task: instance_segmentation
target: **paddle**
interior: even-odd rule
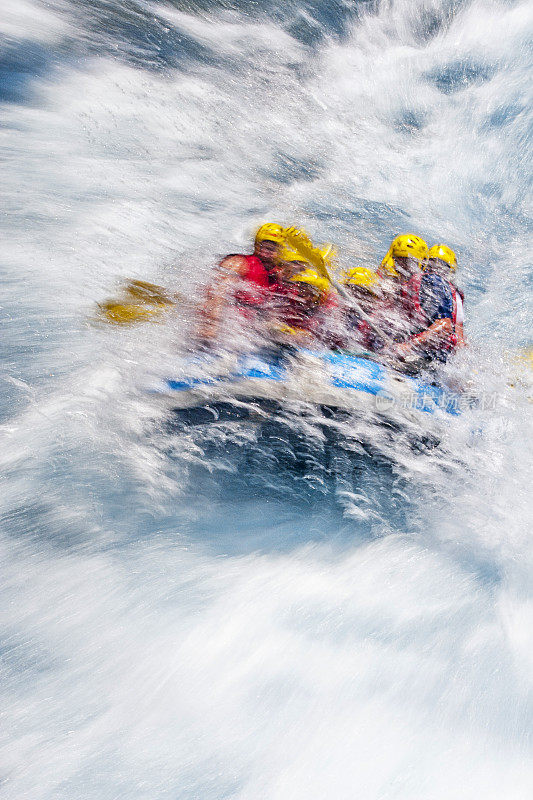
[[[178,293],[170,293],[163,287],[140,280],[134,279],[128,281],[122,289],[122,295],[117,299],[111,299],[97,305],[99,312],[98,316],[100,320],[111,324],[126,325],[148,320],[158,316],[182,299]]]

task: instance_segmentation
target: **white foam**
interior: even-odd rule
[[[0,18],[0,35],[6,37],[8,45],[13,40],[33,41],[44,43],[53,43],[70,31],[70,25],[64,18],[49,7],[45,7],[41,4],[36,4],[30,0],[3,0]],[[50,7],[54,4],[46,4]]]
[[[2,753],[6,799],[161,797],[246,800],[332,797],[526,800],[533,792],[529,742],[532,651],[528,388],[507,386],[505,359],[494,335],[515,346],[527,328],[525,199],[526,66],[522,40],[531,16],[526,4],[465,3],[434,39],[417,37],[415,27],[428,9],[446,17],[448,6],[436,1],[384,3],[378,13],[363,16],[344,43],[328,42],[314,55],[277,26],[243,22],[237,14],[195,16],[153,4],[153,15],[193,37],[217,58],[190,62],[185,70],[149,71],[106,55],[65,67],[31,85],[40,102],[2,107],[4,223],[9,231],[2,248],[7,383],[14,404],[1,431],[2,606],[5,611]],[[171,324],[126,330],[90,328],[86,321],[95,301],[111,295],[122,277],[145,278],[194,295],[219,254],[248,247],[252,225],[268,217],[308,224],[316,237],[338,239],[344,260],[362,256],[356,238],[377,258],[399,224],[457,246],[467,284],[467,332],[476,345],[450,373],[499,403],[450,427],[441,451],[415,457],[399,434],[382,446],[395,465],[362,467],[361,446],[352,445],[358,467],[352,476],[349,447],[335,500],[326,494],[324,469],[309,495],[309,474],[284,483],[281,457],[273,454],[260,486],[251,463],[221,455],[205,464],[206,436],[167,433],[153,406],[131,389],[139,374],[170,365],[187,331],[188,312],[176,313]],[[7,5],[3,32],[16,38],[64,36],[63,18],[26,2]],[[446,95],[427,76],[433,69],[467,59],[496,69],[493,75]],[[372,209],[363,221],[345,215],[363,199],[384,213],[376,234]],[[239,439],[229,427],[218,432],[220,444],[254,446],[254,431]],[[393,124],[407,109],[421,118],[420,131]],[[516,105],[503,128],[490,127],[490,115]],[[315,165],[315,177],[304,174],[303,162]]]

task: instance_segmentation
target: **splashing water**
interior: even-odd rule
[[[2,727],[0,769],[3,798],[150,798],[272,800],[291,798],[531,798],[533,791],[531,674],[533,666],[530,417],[526,386],[509,387],[505,351],[529,343],[532,292],[529,254],[532,6],[524,2],[417,0],[390,2],[149,2],[4,0],[0,20],[0,137],[3,167],[1,470]],[[459,253],[471,350],[449,370],[498,402],[449,426],[439,450],[414,454],[402,436],[381,444],[373,458],[349,435],[330,445],[315,421],[276,438],[252,426],[178,430],[134,388],[137,375],[166,363],[187,341],[190,313],[179,308],[167,325],[103,330],[86,323],[94,307],[125,277],[152,280],[195,298],[219,255],[246,249],[254,225],[268,218],[305,225],[317,240],[334,240],[346,265],[358,257],[375,265],[395,233],[406,230],[449,244]],[[472,424],[484,434],[471,441]]]

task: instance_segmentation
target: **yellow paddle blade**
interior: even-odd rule
[[[517,361],[533,370],[533,346],[529,346],[519,349],[517,356]]]
[[[98,311],[97,318],[102,321],[117,325],[127,325],[154,319],[183,299],[178,293],[172,293],[163,287],[144,281],[133,279],[128,281],[122,286],[120,295],[116,298],[110,299],[98,305]]]
[[[98,318],[102,321],[117,325],[128,325],[149,320],[159,316],[166,310],[170,308],[172,304],[160,304],[149,307],[136,303],[124,303],[113,301],[108,301],[98,306]]]
[[[533,369],[533,346],[522,347],[515,350],[510,350],[505,353],[505,359],[510,366],[516,371],[526,372],[531,369]]]
[[[333,244],[325,244],[320,251],[324,259],[324,262],[331,267],[333,262],[337,257],[337,251]]]
[[[510,369],[510,373],[508,383],[512,388],[518,388],[530,390],[533,386],[533,346],[530,345],[508,353],[507,358]],[[533,403],[533,397],[530,393],[528,397],[528,402]]]
[[[333,249],[332,245],[327,245],[325,250],[321,250],[314,246],[306,232],[293,227],[285,229],[284,235],[286,242],[306,260],[319,271],[321,275],[331,282],[331,279],[327,269],[327,260],[331,258],[333,253]]]

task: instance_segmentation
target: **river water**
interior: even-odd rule
[[[509,376],[509,352],[531,342],[531,3],[508,0],[281,1],[3,0],[0,16],[0,134],[2,189],[0,434],[1,670],[0,790],[5,800],[142,799],[202,800],[443,799],[525,800],[533,795],[533,615],[530,415],[526,386]],[[138,376],[163,364],[188,343],[191,316],[185,303],[166,325],[118,329],[90,324],[94,309],[125,278],[149,279],[195,298],[222,253],[246,251],[255,226],[268,219],[306,226],[316,240],[336,242],[343,263],[378,263],[395,233],[411,230],[458,252],[471,349],[450,370],[490,402],[449,424],[441,449],[414,453],[400,435],[372,458],[352,440],[330,446],[315,427],[266,442],[251,428],[193,431],[173,426],[136,387]]]

